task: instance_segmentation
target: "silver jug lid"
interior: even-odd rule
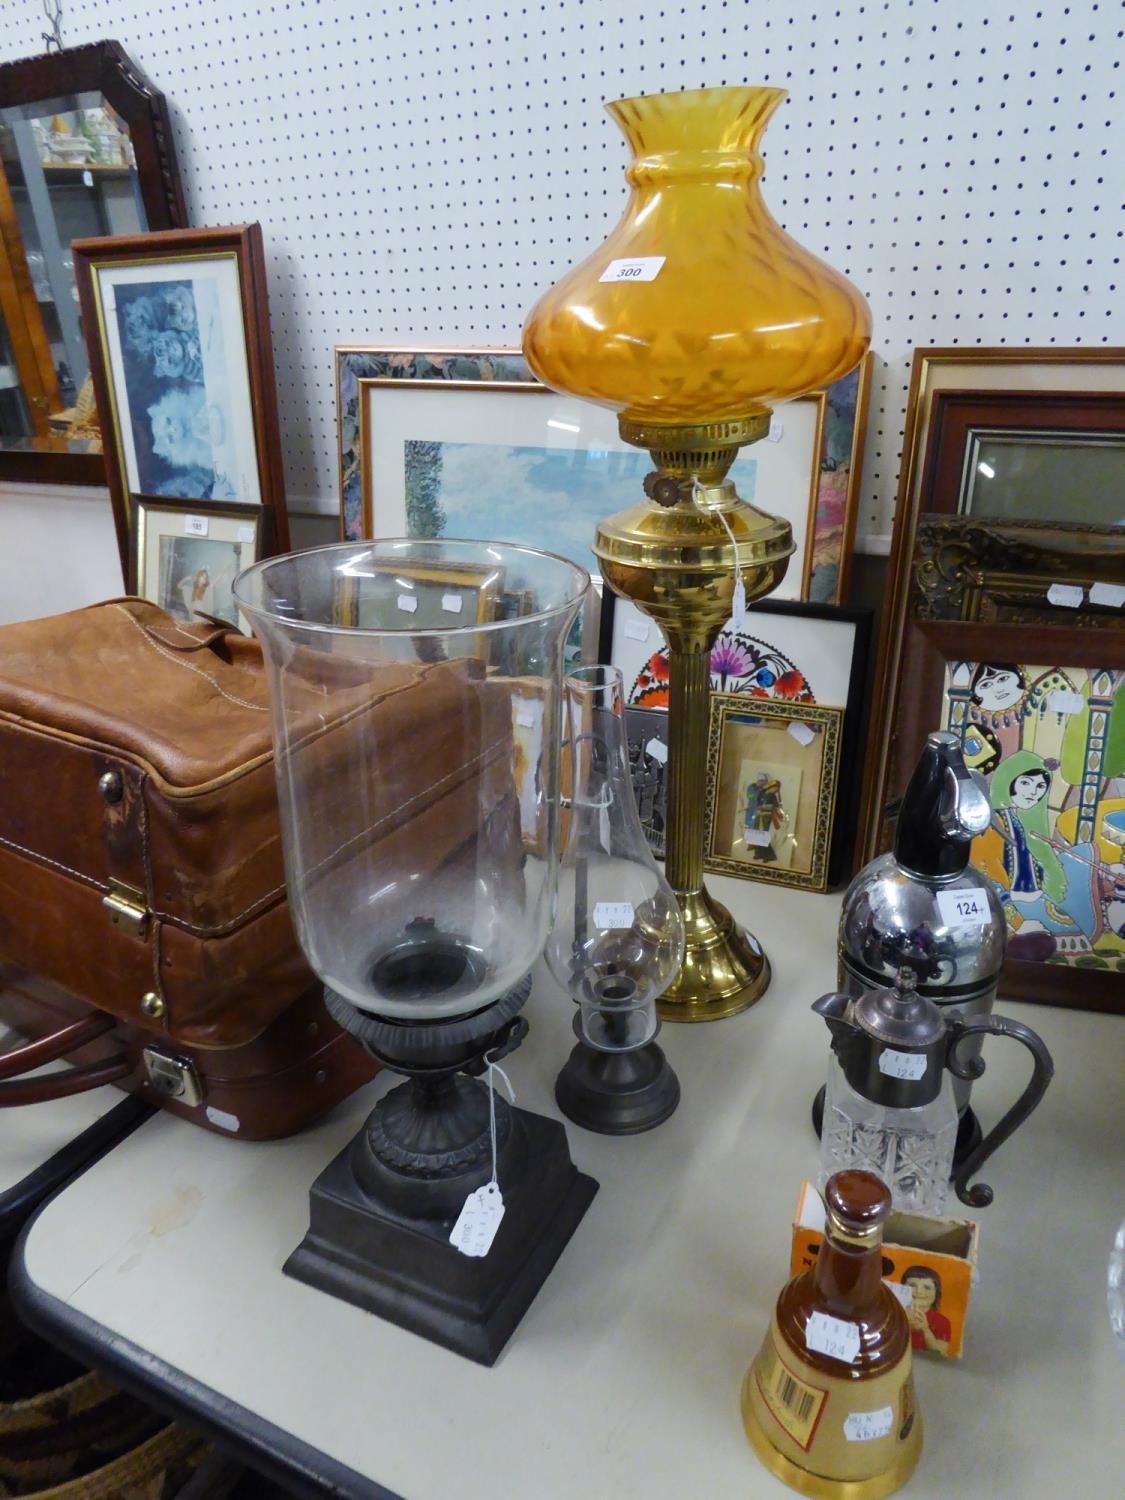
[[[896,974],[891,986],[868,989],[852,1003],[851,1020],[882,1046],[901,1050],[918,1051],[944,1044],[945,1022],[941,1011],[932,999],[919,992],[914,971],[905,965]]]
[[[902,966],[909,967],[915,974],[920,992],[947,1002],[966,1000],[996,985],[1004,959],[1006,924],[1000,901],[990,881],[971,866],[952,878],[928,880],[906,871],[890,852],[869,863],[855,878],[844,896],[839,933],[839,949],[842,962],[863,986],[889,986]],[[975,907],[987,909],[986,919],[966,922],[957,919],[957,894],[975,896]]]

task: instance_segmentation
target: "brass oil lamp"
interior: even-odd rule
[[[528,316],[522,341],[528,364],[545,385],[616,409],[622,441],[649,450],[657,469],[645,478],[645,500],[599,523],[593,548],[606,583],[656,621],[668,642],[670,674],[666,873],[683,910],[687,945],[679,972],[657,1005],[666,1020],[713,1020],[741,1011],[759,998],[769,982],[769,962],[755,938],[738,927],[702,883],[711,647],[732,613],[780,585],[794,549],[790,525],[741,500],[726,476],[739,448],[768,434],[772,405],[821,388],[854,368],[870,342],[870,314],[863,298],[848,281],[797,245],[771,217],[761,197],[759,139],[786,92],[768,87],[722,87],[620,100],[607,106],[634,154],[626,175],[632,189],[623,217],[602,245],[544,294]]]

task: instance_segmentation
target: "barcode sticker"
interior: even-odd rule
[[[650,281],[655,280],[665,261],[665,256],[650,256],[625,259],[616,259],[610,262],[599,278],[599,282]]]
[[[634,906],[628,902],[597,902],[593,909],[593,922],[596,927],[607,929],[629,929],[634,923]]]
[[[660,763],[665,764],[668,758],[668,751],[666,745],[661,741],[654,737],[648,741],[645,747],[646,752],[654,759]]]
[[[770,421],[767,436],[767,440],[774,443],[780,442],[783,435],[783,423],[776,415],[772,415]]]
[[[862,1442],[875,1440],[887,1436],[892,1430],[894,1423],[893,1408],[889,1405],[873,1411],[849,1413],[844,1423],[845,1438],[849,1442]]]
[[[804,747],[811,743],[815,737],[816,731],[806,723],[799,721],[795,721],[788,726],[788,734]]]
[[[254,526],[248,525],[238,526],[237,533],[237,539],[240,544],[245,544],[249,545],[254,543],[256,535],[256,530]]]
[[[758,847],[769,847],[771,840],[771,835],[768,829],[745,828],[744,833],[744,843],[749,846]]]
[[[884,1277],[882,1282],[895,1297],[903,1308],[907,1310],[911,1307],[913,1300],[913,1293],[911,1288],[901,1283],[894,1282]]]
[[[631,619],[626,621],[624,628],[624,632],[627,637],[642,642],[648,641],[649,629],[648,623],[642,620],[635,620]]]
[[[1049,711],[1061,714],[1073,714],[1081,712],[1086,707],[1086,701],[1080,692],[1058,689],[1048,695],[1046,706]]]
[[[782,1363],[772,1343],[762,1351],[755,1374],[759,1394],[769,1411],[785,1432],[807,1452],[828,1395],[826,1390],[812,1386]]]
[[[988,901],[985,892],[981,890],[938,891],[937,899],[940,916],[945,924],[951,927],[984,925],[990,918]]]
[[[415,596],[408,594],[400,594],[397,599],[397,604],[399,609],[408,613],[412,613],[416,612],[418,606],[418,602]]]
[[[1119,608],[1125,604],[1125,585],[1116,583],[1094,582],[1089,591],[1089,603],[1115,608]]]
[[[860,1334],[858,1325],[834,1317],[816,1310],[809,1317],[805,1330],[805,1344],[810,1351],[820,1353],[848,1364],[854,1363],[858,1358],[860,1350]]]
[[[209,524],[209,519],[205,516],[188,514],[183,517],[183,530],[185,535],[204,537],[208,536]]]
[[[878,1064],[879,1071],[885,1075],[901,1080],[916,1081],[924,1075],[927,1065],[927,1058],[925,1053],[904,1052],[889,1048],[885,1048],[879,1053]]]
[[[481,1258],[488,1254],[506,1209],[497,1183],[490,1182],[468,1195],[449,1238],[452,1245],[461,1253],[470,1257]]]
[[[1072,608],[1080,608],[1083,602],[1084,592],[1082,586],[1057,583],[1053,583],[1047,591],[1047,599],[1050,604],[1061,607]]]
[[[463,605],[463,599],[461,595],[453,593],[445,593],[442,597],[442,608],[445,612],[461,614]]]

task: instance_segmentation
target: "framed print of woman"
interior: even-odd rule
[[[962,735],[971,764],[988,776],[993,815],[991,827],[973,843],[972,862],[995,882],[1008,923],[1008,956],[1013,959],[1125,971],[1125,851],[1115,832],[1125,817],[1125,670],[1111,667],[1043,666],[1008,663],[953,661],[948,665],[946,727]],[[1089,648],[1096,657],[1097,640]]]

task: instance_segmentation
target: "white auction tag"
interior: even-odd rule
[[[811,1351],[821,1353],[849,1364],[857,1361],[860,1350],[860,1334],[858,1326],[816,1310],[810,1315],[805,1330],[805,1345]]]
[[[1070,690],[1058,689],[1048,695],[1046,706],[1048,710],[1061,714],[1073,714],[1081,712],[1086,706],[1086,700],[1080,692]]]
[[[794,721],[788,727],[788,732],[800,745],[805,746],[811,743],[815,737],[816,731],[806,723],[799,721]]]
[[[188,514],[183,517],[183,529],[185,535],[207,537],[209,528],[209,519],[205,516]]]
[[[397,604],[399,609],[408,613],[412,613],[416,612],[418,605],[417,597],[409,594],[400,594],[397,599]]]
[[[463,1255],[479,1258],[486,1256],[491,1247],[505,1211],[502,1195],[497,1184],[490,1182],[468,1195],[449,1238],[452,1245]]]
[[[744,843],[751,846],[760,847],[766,847],[770,845],[771,839],[770,831],[765,829],[745,828],[744,833]]]
[[[665,262],[665,256],[650,256],[625,259],[616,259],[610,262],[599,278],[599,282],[644,281],[651,281],[655,279]]]
[[[912,1053],[886,1048],[879,1054],[878,1067],[880,1072],[896,1079],[908,1081],[916,1081],[924,1075],[927,1065],[927,1056],[923,1053]]]
[[[462,596],[454,593],[445,593],[442,597],[442,609],[446,612],[459,614],[462,612],[463,602]]]
[[[82,183],[86,188],[91,189],[94,187],[94,179],[92,174],[89,169],[85,169],[82,175]]]
[[[780,442],[783,436],[783,423],[776,415],[772,415],[770,421],[769,427],[767,435],[767,440],[775,443]]]
[[[1125,585],[1112,583],[1094,582],[1089,591],[1089,600],[1091,604],[1101,605],[1109,607],[1118,608],[1125,604]]]
[[[646,621],[629,619],[625,622],[624,632],[627,637],[641,642],[647,641],[649,634],[649,628]]]
[[[988,900],[984,890],[961,890],[939,891],[937,897],[939,912],[944,923],[951,927],[984,925],[990,917]]]
[[[668,751],[666,745],[658,739],[654,737],[648,741],[645,747],[646,752],[654,759],[662,764],[666,763],[668,758]]]
[[[256,536],[256,530],[254,526],[244,525],[237,528],[237,539],[240,544],[253,544]]]
[[[899,1302],[905,1311],[911,1307],[913,1300],[913,1293],[911,1288],[901,1283],[897,1283],[883,1277],[883,1283]]]
[[[629,929],[634,923],[634,906],[628,902],[597,902],[593,909],[593,922],[596,927],[608,929]]]
[[[531,710],[526,708],[517,711],[516,716],[516,724],[521,727],[531,729],[535,728],[535,716]]]
[[[892,1431],[894,1420],[893,1408],[888,1405],[874,1411],[849,1413],[843,1425],[847,1442],[862,1442],[875,1440],[886,1436]]]
[[[1083,604],[1084,592],[1082,586],[1057,583],[1053,583],[1047,591],[1047,599],[1050,604],[1061,607],[1078,608]]]

